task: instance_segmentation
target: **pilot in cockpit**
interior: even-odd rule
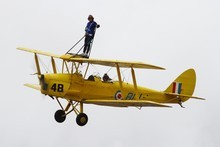
[[[102,78],[104,82],[107,82],[112,80],[108,75],[106,72]]]

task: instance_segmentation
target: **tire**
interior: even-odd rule
[[[76,119],[76,123],[80,126],[83,126],[87,124],[88,120],[88,116],[84,113],[79,113],[81,114],[77,115]]]
[[[60,123],[64,122],[66,118],[65,113],[65,111],[61,110],[57,110],[54,115],[55,120],[59,123]]]

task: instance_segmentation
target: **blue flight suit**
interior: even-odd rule
[[[97,26],[97,23],[94,21],[89,21],[86,26],[85,31],[86,32],[84,46],[83,52],[84,54],[88,54],[90,50],[90,46],[95,34],[95,30]]]

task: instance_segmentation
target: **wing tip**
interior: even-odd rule
[[[30,84],[26,83],[25,85],[24,83],[24,86],[37,90],[41,91],[39,90],[41,90],[40,85],[34,84]]]

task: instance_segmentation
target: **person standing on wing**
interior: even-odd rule
[[[94,37],[96,28],[98,28],[101,26],[99,25],[94,21],[94,17],[91,15],[88,16],[88,21],[89,21],[86,26],[85,31],[86,32],[85,35],[84,45],[83,54],[88,57],[88,54],[90,50],[92,41]]]

